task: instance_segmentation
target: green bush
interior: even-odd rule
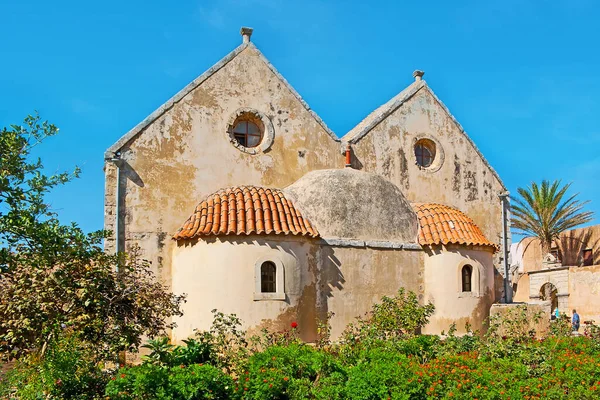
[[[294,343],[287,346],[275,346],[268,348],[263,352],[257,353],[251,356],[246,363],[246,369],[236,381],[234,390],[238,399],[297,399],[316,398],[320,399],[333,398],[341,398],[336,393],[340,384],[344,382],[345,376],[344,370],[331,354],[317,350],[307,345]]]
[[[34,399],[101,399],[109,376],[95,360],[93,351],[77,340],[75,336],[70,335],[58,339],[50,344],[43,358],[30,356],[18,361],[14,368],[7,373],[0,385],[0,397],[5,398]]]
[[[146,399],[169,400],[227,399],[232,397],[233,379],[214,366],[197,364],[188,366],[183,365],[175,367],[169,367],[147,363],[138,366],[122,368],[106,387],[106,399],[125,400],[139,400]]]

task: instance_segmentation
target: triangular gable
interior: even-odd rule
[[[419,80],[414,82],[403,90],[397,95],[371,113],[362,121],[341,138],[341,143],[355,144],[368,134],[374,128],[421,90],[425,90],[431,95],[444,111],[451,119],[459,130],[481,158],[484,163],[505,190],[507,189],[500,177],[494,169],[489,163],[461,125],[451,113],[444,103],[437,97],[433,91],[424,80]]]
[[[243,43],[198,77],[191,82],[132,129],[111,146],[105,151],[105,159],[112,158],[124,146],[133,139],[152,123],[205,81],[215,73],[225,66],[244,50],[249,47],[256,51],[259,57],[297,99],[313,117],[322,128],[336,141],[341,141],[335,134],[315,112],[309,106],[300,95],[276,69],[256,46],[251,42]]]

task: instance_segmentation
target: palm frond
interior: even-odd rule
[[[559,235],[565,231],[589,222],[593,219],[594,213],[590,211],[583,211],[587,201],[582,202],[577,199],[578,193],[564,199],[572,183],[561,185],[560,179],[553,182],[544,179],[539,186],[535,181],[525,188],[518,188],[517,193],[521,196],[513,199],[511,224],[516,233],[538,238],[547,251],[554,240],[558,239]]]

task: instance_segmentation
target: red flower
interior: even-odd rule
[[[123,380],[126,376],[125,374],[121,374],[120,376]]]
[[[291,327],[294,329],[298,327],[297,321],[296,323],[295,321],[291,323]]]

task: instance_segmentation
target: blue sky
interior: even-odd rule
[[[103,228],[103,153],[113,142],[240,43],[239,28],[244,25],[254,27],[253,41],[339,137],[374,109],[412,82],[412,70],[422,69],[430,86],[451,110],[514,194],[517,187],[547,178],[571,182],[582,199],[592,200],[589,208],[600,214],[600,55],[597,47],[600,37],[600,5],[593,0],[428,1],[355,1],[211,0],[164,2],[141,0],[91,2],[65,1],[0,0],[2,31],[0,38],[0,127],[19,122],[34,109],[62,130],[37,150],[51,172],[82,166],[83,177],[51,194],[50,200],[65,222],[76,221],[87,231]]]

